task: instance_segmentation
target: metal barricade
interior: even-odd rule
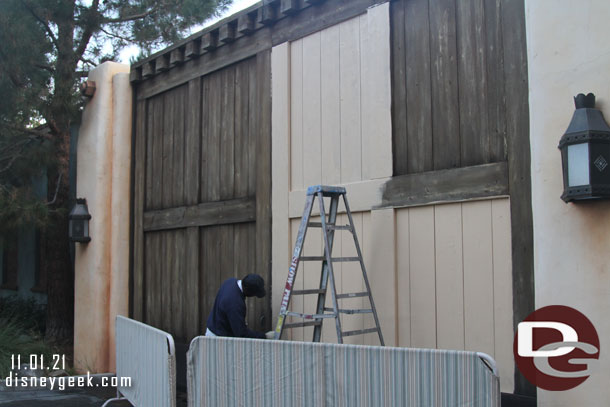
[[[117,389],[117,398],[107,400],[103,407],[114,401],[127,399],[135,407],[176,407],[176,366],[175,347],[173,338],[170,334],[140,322],[121,316],[116,317],[116,371],[119,385]],[[130,378],[130,387],[121,382],[121,378]]]

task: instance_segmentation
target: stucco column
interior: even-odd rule
[[[117,314],[128,315],[130,162],[131,158],[131,109],[132,95],[128,77],[129,66],[107,61],[90,72],[89,79],[96,82],[96,92],[85,108],[79,133],[77,152],[77,197],[86,199],[91,216],[90,227],[91,242],[87,244],[77,243],[75,263],[75,307],[74,352],[75,366],[79,371],[106,372],[114,370],[114,319]]]
[[[535,286],[536,308],[554,304],[566,305],[575,308],[586,315],[596,327],[601,343],[600,364],[585,382],[572,390],[557,392],[538,390],[538,406],[596,406],[607,405],[610,395],[610,326],[608,318],[610,304],[610,201],[566,204],[559,198],[563,190],[560,151],[556,148],[574,113],[573,95],[592,92],[597,96],[597,107],[601,109],[606,119],[610,120],[610,3],[606,0],[526,0],[526,25],[528,46],[530,125],[532,176],[532,195],[535,254]]]

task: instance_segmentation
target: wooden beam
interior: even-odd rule
[[[256,14],[247,14],[241,15],[238,19],[237,31],[244,35],[248,35],[252,34],[255,30],[255,22]]]
[[[231,44],[224,45],[212,53],[208,52],[203,53],[199,58],[192,59],[181,65],[141,83],[138,88],[137,95],[138,100],[150,97],[173,88],[198,77],[203,76],[227,66],[253,56],[264,50],[269,49],[271,40],[269,27],[257,31],[245,40],[239,40]],[[202,40],[202,50],[204,46],[204,40]]]
[[[425,205],[436,203],[461,201],[489,197],[508,195],[508,168],[506,162],[502,162],[447,170],[443,170],[398,176],[391,178],[383,188],[381,208],[386,207],[399,207]]]
[[[212,51],[217,48],[218,42],[218,30],[214,31],[212,31],[207,33],[202,37],[201,42],[201,50],[200,53],[204,53],[202,51]]]
[[[235,41],[236,37],[236,32],[237,20],[231,22],[224,25],[219,28],[219,40],[224,43],[230,43]]]
[[[155,63],[155,73],[157,74],[161,72],[163,72],[169,69],[169,56],[164,54],[156,58]]]
[[[186,59],[188,59],[196,57],[200,55],[200,39],[195,39],[195,40],[188,42],[185,47],[185,51],[184,55]]]
[[[173,50],[172,50],[170,54],[170,60],[169,62],[171,67],[173,67],[180,64],[184,62],[184,48],[177,48]]]
[[[220,225],[247,222],[251,222],[256,220],[256,202],[254,198],[244,198],[231,200],[212,202],[189,206],[150,211],[144,212],[143,228],[145,232],[200,226]]]

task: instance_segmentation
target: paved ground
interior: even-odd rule
[[[116,390],[111,387],[101,387],[101,376],[95,376],[92,387],[66,388],[63,390],[44,388],[10,388],[3,386],[0,382],[0,407],[6,407],[10,406],[19,407],[43,407],[50,406],[73,407],[100,407],[107,400],[116,396]],[[186,395],[182,393],[178,393],[178,401],[177,405],[180,407],[186,407]],[[130,403],[126,401],[112,402],[109,407],[131,407]]]

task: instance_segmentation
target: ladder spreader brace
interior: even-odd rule
[[[377,332],[380,343],[383,347],[384,342],[365,267],[346,195],[346,190],[342,187],[315,185],[307,189],[305,206],[298,232],[285,288],[282,299],[278,320],[275,331],[275,339],[280,339],[284,329],[313,326],[313,342],[320,342],[323,320],[329,318],[334,318],[336,327],[338,342],[343,344],[343,337]],[[359,262],[365,284],[366,291],[362,292],[337,294],[333,266],[333,262]],[[293,290],[299,261],[322,261],[319,289]],[[331,257],[335,230],[348,231],[352,234],[358,257]],[[324,256],[301,256],[308,227],[322,228],[324,243]],[[366,314],[372,313],[376,327],[352,331],[342,331],[340,314]],[[315,314],[307,314],[288,311],[291,295],[311,295],[318,294]],[[368,297],[370,305],[370,309],[345,309],[338,306],[338,299]],[[349,221],[349,225],[336,225],[339,201],[342,196]],[[321,222],[310,222],[313,205],[316,197],[318,198]],[[325,307],[326,296],[329,280],[332,303],[332,308]],[[324,206],[324,197],[331,197],[330,210],[327,218]],[[284,322],[287,316],[302,318],[304,322],[292,323]]]

